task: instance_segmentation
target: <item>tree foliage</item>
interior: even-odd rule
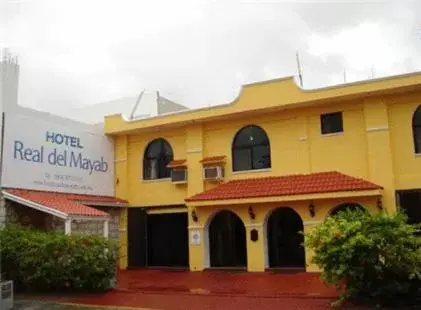
[[[389,304],[402,299],[410,300],[416,297],[421,277],[421,239],[415,235],[419,226],[407,225],[407,217],[401,213],[390,215],[384,212],[374,215],[357,210],[349,211],[341,211],[336,215],[330,217],[306,235],[306,245],[314,251],[313,262],[319,265],[322,270],[322,279],[327,283],[336,285],[342,293],[335,304],[340,304],[348,299],[368,301],[384,304]]]

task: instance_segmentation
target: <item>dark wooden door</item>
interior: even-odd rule
[[[144,267],[148,265],[147,258],[147,215],[145,210],[141,208],[128,208],[128,267]]]

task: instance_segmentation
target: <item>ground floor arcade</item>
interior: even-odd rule
[[[260,272],[269,269],[298,269],[308,271],[318,271],[317,265],[312,264],[312,252],[304,246],[305,234],[338,210],[349,208],[361,208],[369,212],[374,213],[382,209],[383,188],[371,182],[336,172],[321,172],[305,175],[286,176],[240,179],[220,183],[202,192],[187,198],[183,206],[150,206],[146,208],[130,206],[126,215],[127,233],[120,249],[120,267],[179,267],[197,271],[208,269],[236,269]]]
[[[313,272],[319,271],[317,266],[311,263],[312,252],[304,247],[304,235],[335,212],[348,208],[359,208],[375,213],[382,209],[381,188],[373,188],[354,191],[342,191],[283,196],[249,197],[225,199],[195,199],[187,200],[186,206],[164,206],[144,208],[128,207],[128,221],[127,247],[121,249],[123,253],[127,253],[127,258],[120,261],[121,267],[175,267],[189,269],[193,271],[202,271],[208,269],[234,269],[261,272],[269,269],[298,270]]]
[[[155,211],[148,214],[148,209],[136,208],[128,208],[128,233],[127,262],[129,267],[169,267],[188,268],[193,271],[201,271],[209,268],[218,269],[241,269],[251,271],[263,271],[269,269],[299,269],[309,271],[318,271],[317,266],[311,264],[311,252],[304,247],[304,234],[308,232],[332,213],[351,207],[359,207],[373,213],[379,210],[379,198],[374,196],[355,199],[327,199],[314,202],[290,202],[286,204],[272,203],[247,205],[243,204],[224,206],[203,206],[192,210],[198,221],[189,220],[187,208],[183,211],[159,213]],[[313,218],[310,213],[314,207],[316,213]]]

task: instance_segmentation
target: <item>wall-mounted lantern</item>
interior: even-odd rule
[[[250,237],[251,241],[255,242],[258,241],[258,230],[256,229],[252,229],[250,232]]]
[[[314,201],[311,201],[308,207],[309,212],[311,217],[314,217],[315,215],[315,206],[313,202]]]
[[[249,207],[248,209],[248,213],[251,219],[254,220],[256,216],[256,214],[255,214],[253,209],[250,205]]]
[[[195,222],[199,221],[198,220],[198,216],[196,210],[193,210],[191,213],[192,220]]]
[[[378,198],[377,201],[376,206],[377,204],[377,207],[380,211],[383,210],[383,207],[381,198]]]

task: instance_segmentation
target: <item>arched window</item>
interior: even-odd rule
[[[416,154],[421,153],[421,106],[419,106],[415,111],[413,115],[412,122],[413,135],[414,143],[414,149]]]
[[[167,178],[171,177],[170,176],[170,170],[167,166],[173,159],[173,153],[172,149],[170,145],[166,140],[162,139],[157,139],[149,143],[145,151],[143,163],[143,179],[148,180]]]
[[[269,138],[263,129],[254,125],[248,125],[237,132],[232,145],[232,149],[233,171],[241,171],[270,168],[271,167],[270,148]]]
[[[329,213],[330,216],[334,216],[339,214],[341,212],[348,211],[346,210],[352,211],[356,211],[369,212],[364,207],[359,204],[355,203],[344,203],[334,207]]]

